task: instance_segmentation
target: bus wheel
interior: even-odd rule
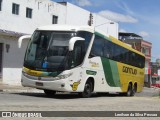
[[[132,96],[132,84],[129,84],[128,87],[128,89],[126,93],[125,92],[126,96]]]
[[[135,84],[132,90],[131,95],[132,96],[134,96],[137,90],[136,84]]]
[[[84,91],[81,93],[80,93],[83,98],[87,98],[91,97],[92,91],[92,87],[93,87],[91,82],[89,81],[87,81],[85,85]]]
[[[44,93],[49,97],[53,97],[55,95],[56,91],[50,90],[44,90]]]

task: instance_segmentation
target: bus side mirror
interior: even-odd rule
[[[23,35],[25,36],[21,36],[18,40],[18,48],[21,48],[23,38],[24,39],[30,39],[31,37],[31,35]]]
[[[70,39],[69,42],[69,51],[73,51],[74,47],[74,45],[76,42],[77,41],[84,41],[86,39],[79,37],[74,37]]]

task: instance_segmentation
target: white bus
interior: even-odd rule
[[[86,26],[86,27],[81,26],[51,25],[37,28],[32,36],[22,36],[19,40],[19,45],[21,45],[22,39],[26,38],[30,38],[30,40],[26,52],[24,60],[24,65],[22,73],[22,77],[21,81],[23,86],[36,88],[41,89],[49,96],[53,95],[58,91],[62,92],[66,91],[79,93],[83,97],[90,97],[93,92],[114,92],[123,93],[128,96],[133,96],[137,92],[143,91],[142,90],[144,82],[144,68],[145,58],[143,54],[133,49],[124,43],[110,36],[105,35],[101,32],[95,31],[93,27]]]

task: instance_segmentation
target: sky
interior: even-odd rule
[[[152,61],[154,61],[159,58],[160,58],[160,0],[54,0],[52,1],[59,2],[66,1],[81,7],[91,12],[96,13],[108,19],[110,19],[119,23],[119,31],[122,32],[126,32],[135,33],[143,37],[143,39],[147,41],[152,43]]]

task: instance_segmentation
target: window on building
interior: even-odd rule
[[[145,47],[142,48],[142,53],[146,55],[149,55],[149,48]]]
[[[12,14],[14,14],[19,15],[19,4],[17,4],[13,3],[12,6]]]
[[[57,24],[58,22],[58,16],[53,15],[52,20],[52,24]]]
[[[0,0],[0,12],[2,9],[2,0]]]
[[[32,18],[32,9],[30,8],[26,8],[26,17],[28,18]]]

